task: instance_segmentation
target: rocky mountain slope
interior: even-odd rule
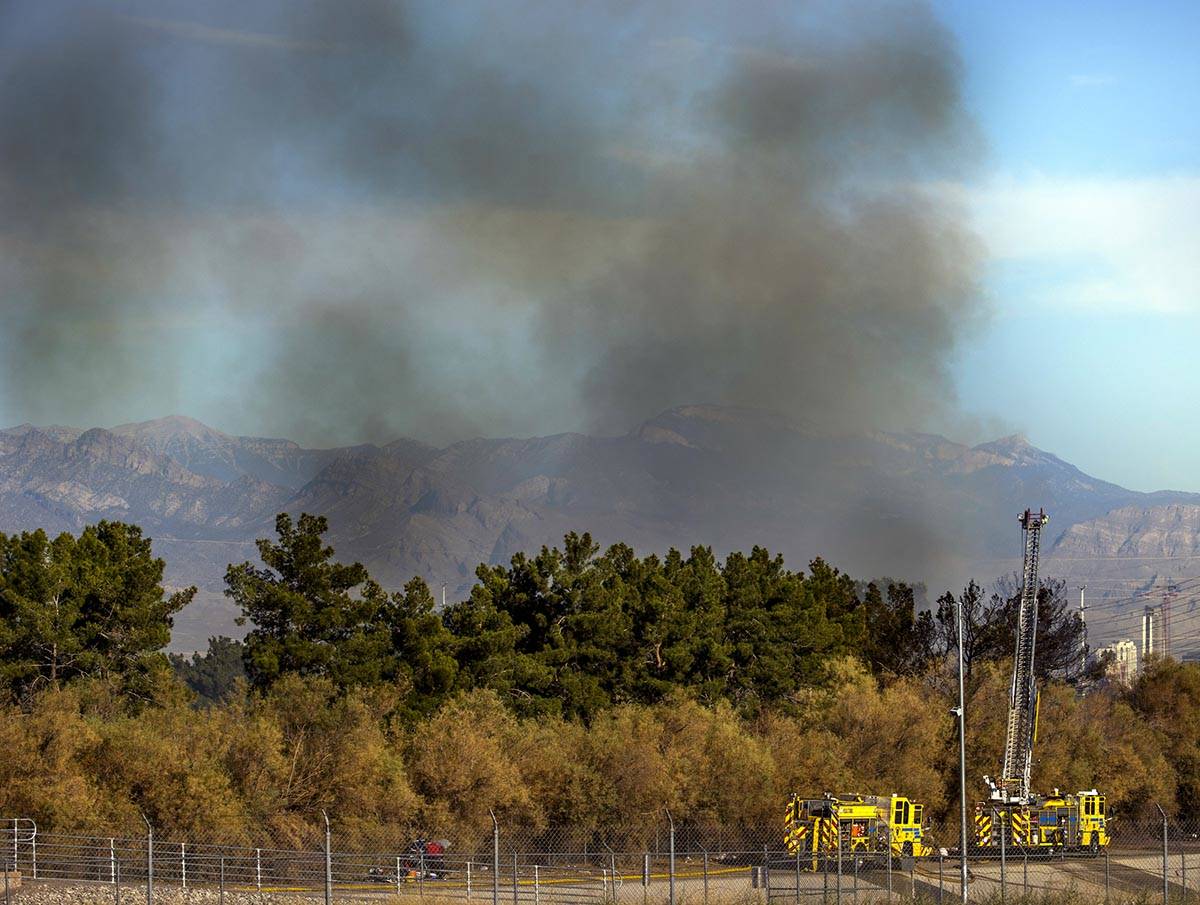
[[[165,454],[112,431],[95,428],[80,433],[75,439],[34,429],[0,435],[0,522],[10,529],[44,526],[48,530],[74,530],[86,523],[104,518],[136,521],[151,533],[200,538],[238,536],[250,525],[259,522],[263,511],[281,505],[290,495],[287,489],[244,474],[227,481],[196,473]]]
[[[410,440],[329,450],[307,450],[290,441],[232,436],[177,416],[105,430],[22,426],[0,432],[0,530],[73,530],[102,517],[142,523],[168,564],[172,584],[198,583],[206,593],[179,622],[183,648],[201,643],[209,630],[230,631],[229,613],[219,596],[224,566],[254,556],[253,538],[268,535],[276,512],[319,512],[330,517],[332,542],[344,558],[361,559],[384,584],[397,586],[416,573],[455,596],[467,592],[477,563],[504,561],[515,552],[554,543],[568,530],[589,530],[603,543],[625,541],[644,551],[707,543],[721,553],[762,543],[799,566],[818,554],[858,576],[888,575],[927,582],[936,593],[973,575],[986,580],[1019,566],[1017,511],[1039,504],[1053,515],[1046,569],[1074,580],[1109,578],[1126,569],[1125,581],[1154,581],[1149,550],[1170,558],[1159,562],[1200,572],[1200,495],[1142,494],[1098,480],[1016,436],[973,447],[923,433],[834,436],[762,411],[689,405],[670,410],[615,438],[573,434],[521,439],[472,439],[438,449]]]
[[[1149,507],[1128,506],[1112,510],[1101,517],[1073,524],[1064,532],[1055,545],[1054,552],[1061,556],[1102,558],[1175,559],[1200,558],[1200,505],[1192,503],[1174,503]]]
[[[1076,570],[1082,574],[1080,582],[1088,585],[1088,594],[1097,604],[1092,637],[1100,644],[1123,638],[1139,639],[1143,612],[1148,607],[1156,609],[1155,634],[1162,638],[1161,607],[1165,598],[1171,601],[1171,632],[1178,643],[1172,645],[1172,653],[1178,656],[1200,647],[1200,580],[1200,506],[1193,502],[1167,502],[1154,505],[1128,505],[1069,526],[1061,535],[1051,551],[1051,563],[1062,571]]]
[[[112,433],[125,437],[168,457],[194,473],[228,481],[244,476],[295,489],[312,479],[336,454],[336,450],[308,450],[289,440],[229,436],[190,418],[173,416],[146,422],[120,425],[112,429]]]

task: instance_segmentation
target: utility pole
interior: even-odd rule
[[[446,593],[447,585],[444,581],[441,586],[441,608],[444,612],[446,608]]]

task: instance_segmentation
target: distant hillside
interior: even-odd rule
[[[0,432],[0,530],[75,530],[102,517],[140,522],[154,539],[174,584],[198,583],[206,593],[179,621],[178,646],[197,646],[212,628],[230,631],[228,609],[219,596],[225,563],[255,556],[252,539],[269,533],[276,511],[319,512],[331,518],[331,540],[343,558],[361,559],[385,584],[397,586],[416,573],[455,596],[467,592],[477,563],[506,561],[514,552],[556,543],[567,530],[590,530],[603,544],[622,540],[645,552],[704,543],[722,553],[762,543],[800,565],[817,554],[858,576],[890,576],[926,582],[935,594],[972,576],[986,580],[1019,567],[1018,511],[1041,505],[1053,516],[1045,571],[1080,582],[1092,577],[1101,595],[1163,576],[1200,574],[1200,495],[1178,493],[1143,494],[1099,480],[1016,436],[970,448],[935,435],[881,433],[837,437],[759,410],[690,405],[665,412],[617,438],[573,434],[521,439],[473,439],[438,449],[410,440],[313,451],[287,440],[233,437],[182,416],[104,429],[18,427]]]
[[[72,530],[102,518],[134,520],[151,532],[192,538],[240,536],[248,526],[259,523],[263,512],[281,505],[289,495],[287,489],[245,475],[226,481],[194,472],[170,456],[112,431],[92,428],[69,440],[61,430],[53,435],[36,429],[0,434],[0,521],[11,530],[32,527]]]
[[[1171,652],[1177,656],[1200,649],[1195,640],[1200,629],[1200,582],[1187,580],[1200,575],[1200,505],[1194,502],[1168,502],[1155,505],[1129,505],[1067,527],[1050,552],[1051,567],[1079,571],[1091,597],[1099,602],[1099,612],[1091,634],[1097,643],[1106,643],[1123,638],[1138,638],[1144,608],[1160,606],[1168,586],[1177,590],[1172,596],[1172,627],[1176,640]],[[1162,632],[1157,622],[1155,632]]]
[[[174,416],[146,422],[121,425],[112,429],[112,433],[129,438],[161,454],[166,455],[195,473],[229,481],[242,477],[249,477],[295,489],[300,487],[312,478],[337,454],[337,450],[308,450],[289,440],[230,436],[189,418]]]

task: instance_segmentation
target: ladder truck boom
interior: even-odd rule
[[[1025,804],[1030,801],[1030,778],[1036,721],[1037,695],[1034,664],[1038,615],[1038,569],[1041,529],[1049,521],[1043,510],[1035,514],[1028,508],[1019,518],[1024,534],[1024,554],[1015,651],[1003,766],[998,786],[992,796],[1004,801]]]

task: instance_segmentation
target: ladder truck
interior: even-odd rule
[[[1019,516],[1024,542],[1024,551],[1012,679],[1002,768],[998,781],[983,777],[991,790],[990,799],[975,808],[975,844],[979,849],[993,850],[1005,845],[1044,851],[1096,853],[1108,844],[1105,798],[1096,789],[1063,795],[1056,788],[1050,796],[1035,795],[1030,788],[1032,757],[1038,729],[1038,691],[1036,683],[1035,660],[1038,617],[1038,567],[1042,529],[1049,521],[1043,509],[1036,513],[1029,509]]]

